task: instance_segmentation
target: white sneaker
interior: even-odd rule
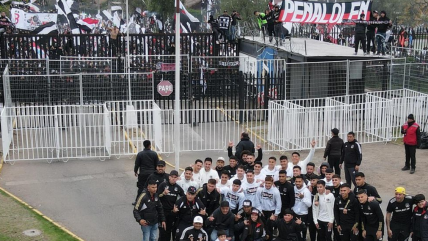
[[[353,55],[357,55],[356,51]]]

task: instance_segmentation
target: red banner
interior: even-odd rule
[[[339,24],[344,21],[353,20],[359,20],[361,12],[366,14],[365,20],[369,20],[371,11],[371,0],[363,1],[331,3],[308,2],[287,0],[283,0],[281,8],[280,19],[281,22],[309,23],[316,24]]]

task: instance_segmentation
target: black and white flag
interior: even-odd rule
[[[75,18],[74,17],[73,13],[70,8],[66,0],[57,0],[57,3],[58,15],[62,15],[66,16],[68,24],[69,24],[71,31],[74,34],[80,34],[79,26],[78,25]]]
[[[48,34],[58,34],[58,31],[57,26],[55,22],[51,22],[44,24],[38,27],[32,31],[31,30],[31,34],[45,35]]]

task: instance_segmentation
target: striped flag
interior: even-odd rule
[[[45,35],[48,34],[58,34],[58,31],[57,26],[55,22],[51,22],[44,24],[38,27],[32,31],[31,30],[31,34]]]
[[[69,5],[68,5],[67,1],[63,0],[57,0],[57,3],[58,15],[65,15],[68,23],[73,34],[80,34],[79,26],[78,25],[75,18],[74,17]]]
[[[179,30],[183,33],[191,33],[197,29],[199,25],[200,21],[195,17],[191,14],[190,14],[180,0],[180,23],[181,29]]]

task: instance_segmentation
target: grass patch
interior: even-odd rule
[[[32,240],[45,241],[76,241],[78,240],[51,223],[49,222],[40,215],[36,213],[31,209],[11,197],[0,189],[0,224],[0,240],[5,241],[28,241]],[[37,229],[41,231],[41,235],[34,237],[27,237],[22,232],[29,229]]]

